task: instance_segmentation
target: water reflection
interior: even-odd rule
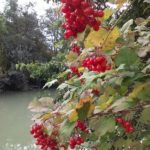
[[[38,150],[38,149],[35,144],[27,145],[28,146],[23,146],[20,144],[14,144],[6,143],[3,147],[2,145],[3,150]]]

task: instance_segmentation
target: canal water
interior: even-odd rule
[[[29,104],[34,98],[38,97],[42,96],[40,95],[46,96],[49,94],[50,96],[54,96],[55,90],[51,90],[51,91],[36,91],[16,92],[8,92],[1,94],[0,95],[0,150],[40,150],[34,145],[34,141],[32,137],[29,132],[31,123],[31,118],[32,114],[27,108]]]

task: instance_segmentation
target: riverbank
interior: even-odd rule
[[[29,76],[30,75],[23,73],[25,72],[17,71],[12,71],[6,74],[0,75],[0,93],[2,93],[8,91],[26,91],[36,89],[42,89],[42,88],[46,82],[42,79],[34,79]],[[57,87],[57,85],[54,85],[54,87]]]

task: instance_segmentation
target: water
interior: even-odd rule
[[[40,150],[32,143],[34,143],[33,139],[29,132],[30,129],[29,128],[32,122],[31,121],[31,113],[27,108],[29,103],[36,97],[42,96],[40,91],[29,91],[27,92],[11,92],[3,94],[0,95],[0,150]],[[53,93],[54,95],[54,90],[53,90],[49,93]]]

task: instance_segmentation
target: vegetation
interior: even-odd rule
[[[31,83],[37,86],[41,83],[41,86],[46,82],[53,78],[60,71],[64,71],[59,57],[65,57],[61,54],[66,52],[67,48],[70,44],[69,41],[64,44],[63,33],[63,29],[61,28],[58,29],[62,21],[62,17],[57,11],[59,10],[50,8],[45,17],[45,18],[38,16],[34,10],[34,4],[30,3],[22,7],[18,4],[16,0],[7,0],[6,4],[5,9],[0,15],[0,91],[8,90],[9,85],[13,87],[10,82],[10,75],[16,76],[16,84],[21,76],[23,78],[19,80],[26,80],[21,83],[29,83],[29,87],[30,85],[30,79],[36,80]],[[24,67],[24,70],[20,69]],[[15,69],[17,65],[17,70]]]
[[[66,63],[63,62],[64,58],[64,54],[60,53],[58,53],[55,58],[54,56],[51,61],[43,63],[35,62],[36,63],[23,64],[25,63],[16,64],[16,69],[22,71],[26,74],[28,74],[30,79],[32,80],[34,79],[36,81],[40,81],[44,84],[49,81],[51,81],[51,80],[56,78],[60,72],[62,72],[67,68],[63,65]]]
[[[104,11],[96,9],[93,1],[70,1],[62,0],[63,6],[61,10],[64,14],[65,18],[65,22],[63,26],[65,30],[64,37],[68,39],[75,37],[72,43],[71,50],[66,56],[66,65],[70,68],[65,71],[56,79],[46,84],[45,86],[50,86],[55,83],[60,79],[65,79],[64,82],[59,85],[58,89],[62,94],[61,99],[62,103],[56,101],[51,98],[32,102],[29,106],[30,110],[39,114],[34,117],[35,121],[31,129],[31,133],[36,140],[36,144],[39,145],[42,150],[66,149],[111,150],[123,149],[128,150],[148,150],[150,146],[150,138],[149,134],[150,128],[150,120],[148,115],[150,111],[150,67],[150,62],[149,58],[150,48],[150,27],[149,29],[150,18],[140,18],[128,20],[121,28],[117,26],[121,19],[125,16],[127,12],[133,5],[135,1],[130,1],[128,8],[123,12],[119,19],[114,19],[112,10],[106,8]],[[114,13],[118,11],[125,2],[124,0],[118,0],[116,4],[118,6]],[[84,9],[78,9],[84,7]]]

